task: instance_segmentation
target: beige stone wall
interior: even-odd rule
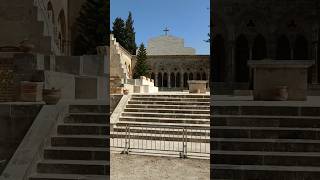
[[[147,49],[147,54],[150,55],[193,55],[196,53],[195,49],[188,47],[184,47],[184,39],[172,36],[168,35],[170,36],[160,36],[155,38],[151,38],[148,42]]]

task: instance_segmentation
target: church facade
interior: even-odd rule
[[[235,89],[248,89],[252,76],[252,72],[247,65],[248,60],[274,59],[275,60],[315,60],[316,64],[309,69],[308,80],[310,84],[318,84],[320,81],[320,46],[319,42],[320,28],[320,10],[320,3],[316,0],[299,0],[295,1],[287,0],[275,1],[253,0],[237,1],[239,0],[215,0],[213,6],[212,24],[213,28],[211,49],[212,47],[212,58],[211,65],[212,69],[211,80],[218,89],[221,86],[229,86]]]
[[[149,66],[150,70],[150,76],[155,82],[155,86],[159,87],[160,90],[178,91],[188,89],[188,80],[205,80],[209,81],[210,75],[210,66],[209,55],[197,55],[195,49],[190,47],[185,47],[183,38],[181,38],[169,35],[163,35],[153,38],[151,38],[148,42],[147,48],[146,48],[148,56],[147,62]],[[136,55],[133,58],[135,63]]]

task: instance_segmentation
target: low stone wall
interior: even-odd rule
[[[39,103],[18,103],[20,104],[12,103],[5,104],[0,104],[0,160],[6,160],[3,165],[6,165],[11,158],[14,153],[22,140],[29,129],[33,122],[43,105]],[[0,168],[0,175],[3,170],[4,166]]]
[[[110,95],[110,113],[112,113],[117,106],[123,96],[124,95],[119,94],[121,95],[115,94],[114,95]]]

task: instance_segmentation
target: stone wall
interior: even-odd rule
[[[11,104],[0,104],[0,160],[6,160],[4,165],[7,164],[13,154],[30,127],[42,106],[41,104],[32,104],[28,103],[22,104]],[[0,175],[4,167],[4,166],[0,167]]]

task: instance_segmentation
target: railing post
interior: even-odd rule
[[[126,124],[125,139],[125,145],[124,150],[120,153],[123,154],[128,154],[129,153],[128,140],[128,136],[129,128],[127,124]]]
[[[186,127],[183,127],[182,131],[183,130],[182,144],[183,146],[182,152],[180,152],[180,158],[187,158],[187,149],[186,151],[187,145],[187,138],[186,131]]]

